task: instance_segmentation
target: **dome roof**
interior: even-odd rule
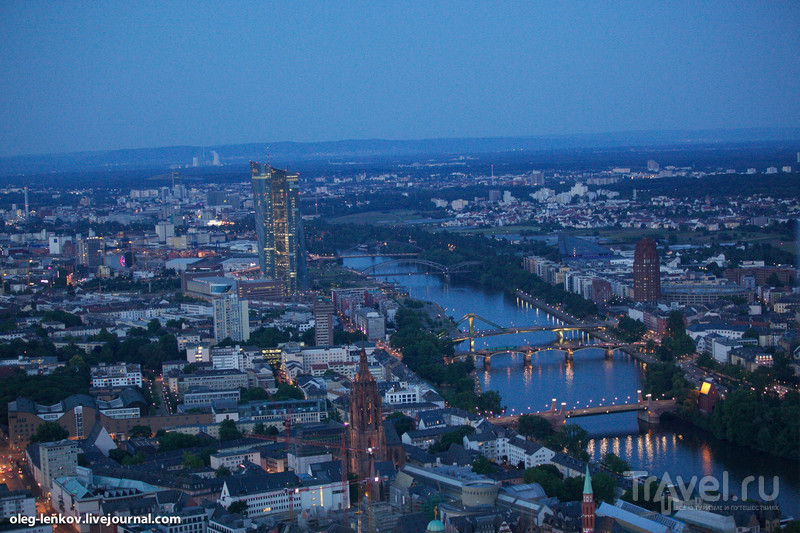
[[[426,530],[427,533],[441,532],[445,532],[445,525],[439,519],[434,519],[428,523]]]

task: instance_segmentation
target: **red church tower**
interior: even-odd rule
[[[582,533],[593,533],[595,525],[595,504],[594,500],[590,474],[588,465],[587,464],[583,493],[583,497],[581,507],[581,511]]]
[[[381,401],[375,380],[369,370],[365,349],[362,344],[359,370],[352,385],[350,398],[349,421],[349,432],[350,452],[348,472],[357,473],[359,481],[373,477],[372,466],[373,461],[380,461],[385,459],[387,450],[382,417]]]

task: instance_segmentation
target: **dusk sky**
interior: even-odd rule
[[[625,131],[800,126],[800,1],[649,2],[273,2],[265,6],[263,2],[49,2],[4,0],[0,5],[0,156],[188,144],[201,146],[253,142],[542,135]]]

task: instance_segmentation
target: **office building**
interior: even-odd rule
[[[641,302],[657,302],[661,296],[660,279],[660,263],[655,241],[651,238],[643,238],[637,244],[635,248],[633,270],[634,292],[634,300]]]
[[[78,240],[77,253],[78,255],[77,260],[78,264],[91,268],[95,268],[105,264],[105,249],[103,237],[88,237],[88,238]]]
[[[49,493],[52,480],[59,477],[75,475],[78,464],[78,457],[79,447],[77,442],[70,440],[59,441],[34,444],[27,447],[26,454],[35,479],[45,494]]]
[[[315,346],[334,345],[333,334],[333,320],[334,306],[332,302],[326,300],[318,299],[314,301],[313,311],[315,326]]]
[[[236,287],[239,297],[251,301],[274,301],[282,299],[283,295],[283,286],[282,282],[274,280],[241,280],[236,280]]]
[[[175,227],[173,223],[167,222],[158,222],[155,226],[155,231],[157,235],[159,243],[166,243],[167,239],[175,236]]]
[[[283,281],[285,294],[292,294],[305,287],[305,260],[302,224],[298,197],[299,187],[297,174],[251,161],[251,172],[254,200],[256,232],[258,240],[260,269],[265,277]]]
[[[216,298],[213,302],[214,312],[213,322],[214,326],[214,339],[216,344],[229,337],[236,342],[241,342],[246,341],[250,338],[249,317],[249,310],[248,301],[240,299],[234,294],[228,295]]]

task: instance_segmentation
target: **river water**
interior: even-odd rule
[[[569,423],[576,423],[588,430],[592,438],[587,449],[594,460],[599,460],[610,451],[626,460],[632,468],[660,476],[666,472],[672,479],[711,476],[721,480],[726,471],[731,494],[739,494],[742,480],[748,476],[765,476],[767,494],[772,493],[773,476],[780,476],[778,501],[783,514],[800,518],[800,465],[715,439],[708,433],[677,420],[666,421],[654,427],[638,422],[635,412],[617,414],[571,419]],[[553,398],[572,407],[635,401],[637,391],[643,386],[643,365],[625,354],[615,352],[613,360],[606,359],[601,349],[576,350],[572,363],[565,362],[563,352],[552,350],[537,353],[526,366],[521,355],[505,354],[493,357],[488,368],[477,358],[478,374],[483,390],[498,390],[509,413],[533,412],[548,409]],[[555,318],[525,303],[496,292],[490,292],[455,283],[446,283],[440,275],[421,275],[414,265],[399,265],[386,268],[387,275],[381,277],[407,288],[412,298],[439,303],[456,321],[467,313],[474,313],[502,326],[544,325],[558,323]],[[556,339],[552,332],[531,333],[479,338],[475,340],[476,348],[545,345]],[[388,258],[348,258],[343,265],[360,270]],[[476,320],[475,329],[495,329]],[[585,334],[573,332],[572,337],[579,336],[586,340]],[[467,350],[464,342],[457,350]]]

